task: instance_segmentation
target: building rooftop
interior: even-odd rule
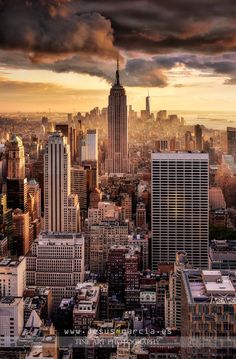
[[[93,282],[83,282],[85,283],[81,283],[77,284],[76,288],[76,292],[77,294],[76,299],[77,303],[75,304],[73,312],[74,314],[91,313],[96,312],[99,299],[100,287],[95,285]]]
[[[198,160],[196,161],[203,160],[207,160],[209,159],[209,155],[207,153],[195,152],[184,152],[178,151],[180,152],[160,152],[152,153],[152,160]]]
[[[37,241],[39,245],[59,245],[57,246],[64,245],[69,245],[80,244],[84,241],[83,235],[82,235],[78,233],[56,233],[58,232],[53,233],[49,233],[43,232],[45,233],[41,233],[36,241]]]
[[[10,258],[3,258],[0,262],[0,266],[9,267],[16,267],[21,263],[24,258],[23,256],[21,257],[19,257],[18,260],[14,260]]]
[[[1,307],[5,306],[7,307],[11,306],[15,306],[19,304],[22,299],[21,297],[14,297],[10,296],[6,296],[1,298],[0,299],[0,303]]]
[[[183,271],[183,281],[187,295],[188,300],[190,304],[198,303],[198,304],[202,303],[227,304],[236,304],[236,275],[234,271],[207,270],[199,270],[189,269]]]

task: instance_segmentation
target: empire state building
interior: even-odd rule
[[[125,90],[123,86],[121,85],[119,77],[119,64],[117,59],[117,66],[116,77],[115,82],[110,91],[108,109],[108,150],[107,167],[108,173],[125,173],[129,172],[128,147],[128,131],[127,108],[127,100]]]

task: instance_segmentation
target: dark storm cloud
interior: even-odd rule
[[[115,52],[113,45],[113,35],[110,20],[97,13],[85,13],[77,14],[73,13],[67,5],[68,1],[25,0],[1,0],[0,5],[0,47],[3,49],[17,49],[29,52],[31,57],[32,61],[40,61],[40,57],[47,56],[58,56],[65,57],[71,53],[80,52],[88,54],[92,54],[96,53],[101,56],[108,57],[114,56]]]
[[[116,53],[118,48],[121,53],[121,77],[124,85],[133,86],[156,86],[163,87],[168,85],[168,80],[166,72],[178,64],[183,64],[187,67],[214,74],[227,77],[226,84],[236,84],[236,4],[235,0],[167,0],[121,0],[117,2],[101,0],[0,0],[0,49],[5,50],[0,52],[0,65],[36,69],[48,69],[58,72],[73,72],[84,73],[105,78],[109,83],[113,81]]]
[[[236,37],[235,33],[236,27],[235,21],[236,11],[236,2],[233,0],[227,0],[223,2],[220,0],[167,0],[134,0],[128,1],[122,0],[108,5],[106,1],[80,1],[80,7],[85,11],[97,11],[110,19],[114,30],[115,38],[115,44],[123,48],[143,51],[149,53],[162,53],[168,51],[184,50],[187,51],[198,51],[208,53],[214,53],[231,50],[234,51],[236,47]]]

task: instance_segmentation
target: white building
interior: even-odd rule
[[[98,161],[98,139],[97,130],[95,129],[88,129],[85,138],[85,140],[82,147],[82,154],[81,158],[82,162],[85,161]]]
[[[174,263],[176,252],[184,250],[188,253],[189,262],[196,267],[204,268],[208,268],[208,235],[209,187],[208,154],[202,153],[152,153],[152,266],[155,271],[158,263],[165,262],[169,262]]]
[[[33,243],[31,251],[27,257],[26,265],[27,271],[27,285],[48,286],[52,288],[54,307],[58,305],[63,297],[66,298],[73,296],[76,285],[84,280],[84,239],[80,234],[68,233],[55,233],[51,234],[43,233]]]
[[[7,296],[0,299],[0,319],[1,317],[0,324],[0,347],[8,347],[15,346],[18,338],[22,332],[24,324],[23,303],[23,297],[11,297]]]
[[[9,258],[5,258],[0,261],[0,296],[8,296],[19,297],[23,296],[24,288],[25,290],[26,274],[26,261],[25,257],[19,257],[19,260],[13,260]]]
[[[113,202],[99,202],[98,204],[98,208],[89,208],[88,211],[88,224],[89,226],[99,224],[103,221],[106,220],[114,219],[118,221],[120,219],[121,213],[121,208],[116,206],[117,205]]]
[[[45,231],[54,232],[68,232],[77,227],[77,232],[79,229],[79,223],[74,222],[72,225],[68,216],[68,206],[69,196],[71,192],[70,153],[70,147],[66,142],[66,138],[59,132],[54,132],[49,138],[46,148],[44,158],[44,215]],[[75,211],[79,212],[79,204],[77,200],[75,203]],[[80,217],[79,216],[75,216],[75,220]]]

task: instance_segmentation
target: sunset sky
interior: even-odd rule
[[[116,56],[119,51],[120,61],[121,81],[126,88],[129,102],[137,110],[144,108],[148,88],[151,98],[152,111],[163,109],[171,110],[236,111],[236,2],[232,0],[151,0],[90,1],[81,0],[0,0],[0,111],[48,111],[86,111],[96,106],[103,107],[107,106],[107,98],[116,68]]]

